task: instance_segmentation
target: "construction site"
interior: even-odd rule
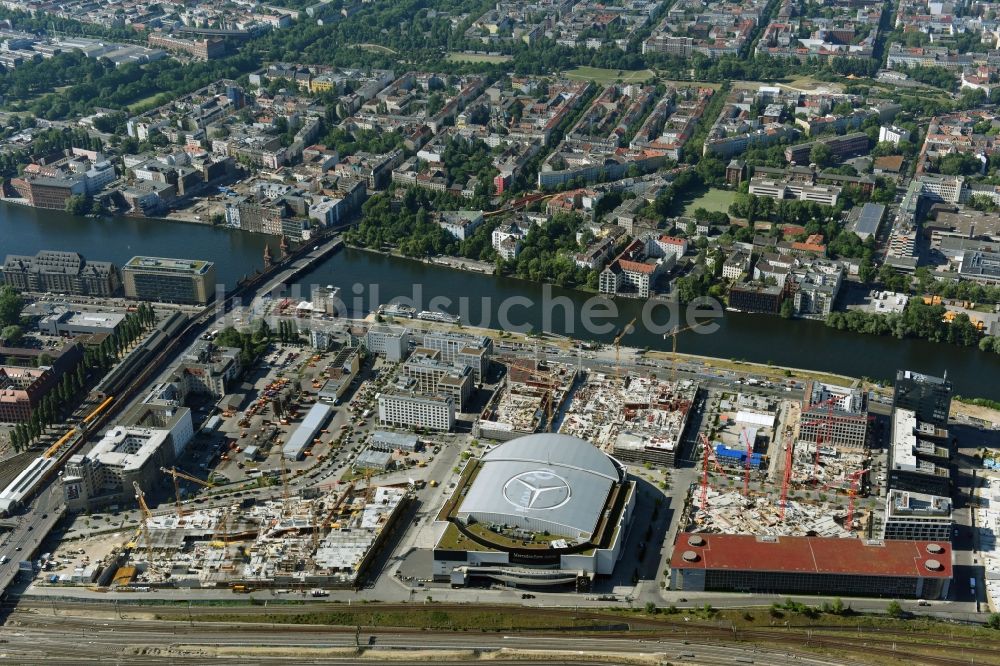
[[[174,512],[154,516],[145,503],[143,491],[135,488],[143,516],[141,527],[124,543],[108,547],[108,542],[121,539],[121,532],[77,543],[85,553],[107,553],[100,562],[93,563],[87,576],[61,576],[54,571],[46,580],[49,584],[95,584],[122,591],[147,587],[231,588],[235,592],[247,592],[264,587],[303,588],[350,588],[360,584],[372,559],[399,524],[397,519],[411,496],[406,486],[374,486],[363,482],[346,484],[336,483],[332,487],[276,500],[242,499],[229,505],[185,511],[180,503]]]
[[[671,466],[675,463],[698,390],[698,383],[688,380],[674,381],[648,376],[611,376],[601,373],[591,373],[575,391],[565,411],[558,432],[590,441],[603,450],[626,462],[639,462]]]
[[[570,365],[549,362],[544,364],[532,359],[505,358],[495,359],[507,366],[503,385],[496,391],[474,425],[474,436],[503,441],[545,430],[551,431],[555,415],[562,409],[578,379],[578,370]]]
[[[873,503],[859,499],[867,494],[871,458],[868,450],[840,442],[834,432],[842,432],[843,419],[867,419],[867,414],[844,414],[830,407],[834,401],[806,404],[747,391],[737,392],[709,392],[702,432],[698,433],[699,479],[688,496],[682,523],[692,532],[772,536],[873,537],[873,528],[881,522]]]

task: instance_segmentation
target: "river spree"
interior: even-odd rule
[[[418,308],[432,309],[434,296],[451,299],[442,309],[462,316],[467,324],[497,326],[503,308],[512,324],[543,330],[544,302],[550,303],[550,332],[609,342],[619,327],[641,314],[641,302],[618,300],[616,317],[602,319],[609,331],[599,335],[585,330],[580,321],[589,294],[547,287],[529,282],[467,272],[349,249],[336,253],[303,278],[299,287],[306,297],[312,284],[340,286],[344,302],[353,308],[357,299],[363,310],[394,298],[416,298]],[[926,341],[864,336],[833,330],[819,322],[803,321],[791,322],[768,316],[728,313],[718,321],[719,331],[706,335],[686,331],[678,337],[678,352],[792,366],[885,380],[893,378],[898,367],[939,375],[947,371],[959,394],[1000,400],[1000,356]],[[225,229],[171,222],[125,218],[83,219],[52,211],[41,211],[0,204],[0,254],[33,254],[41,249],[75,250],[92,260],[108,260],[122,264],[135,254],[207,259],[216,262],[218,278],[230,286],[241,276],[262,266],[262,254],[266,241],[277,254],[277,240]],[[640,327],[622,340],[625,346],[669,350],[670,340]],[[509,300],[524,296],[533,306]],[[663,324],[665,309],[655,319]]]

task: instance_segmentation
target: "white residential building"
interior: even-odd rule
[[[879,142],[888,142],[897,145],[902,141],[909,141],[911,135],[909,131],[895,126],[881,126],[879,133]]]
[[[499,225],[492,233],[492,246],[504,260],[511,260],[516,259],[521,249],[521,240],[526,236],[526,230],[521,227],[517,222],[512,221]]]

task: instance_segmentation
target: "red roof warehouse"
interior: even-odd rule
[[[723,590],[769,593],[806,593],[905,597],[946,598],[952,573],[951,544],[934,542],[811,537],[784,537],[679,533],[671,560],[671,589],[690,591]]]

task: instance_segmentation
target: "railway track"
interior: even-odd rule
[[[955,638],[938,633],[879,632],[870,628],[864,638],[830,635],[849,632],[846,627],[823,625],[779,630],[735,629],[730,627],[666,623],[648,617],[569,609],[531,609],[551,617],[567,619],[567,628],[580,619],[594,620],[609,625],[627,623],[632,630],[591,632],[576,626],[573,633],[599,634],[602,639],[655,642],[659,640],[707,641],[712,644],[782,646],[800,653],[803,647],[848,654],[864,659],[865,655],[876,655],[907,663],[927,664],[931,666],[957,666],[973,663],[1000,664],[1000,650],[969,645],[968,637]],[[259,634],[262,640],[279,625],[282,634],[354,634],[358,627],[264,622],[197,621],[198,616],[215,615],[277,616],[315,612],[335,613],[348,610],[342,605],[319,602],[265,607],[160,606],[119,604],[118,610],[127,616],[130,612],[156,613],[158,620],[141,620],[116,626],[123,634],[149,632],[151,627],[183,626],[184,633],[192,636],[212,634],[221,631]],[[79,627],[82,632],[96,623],[94,618],[70,615],[54,616],[44,614],[48,609],[78,611],[108,610],[108,603],[61,602],[56,605],[26,599],[12,619],[25,627],[55,625],[66,629]],[[361,626],[365,632],[391,631],[397,634],[419,636],[450,635],[454,632],[407,627]],[[503,632],[541,638],[567,638],[567,630],[502,629],[482,631],[488,634]],[[374,615],[383,612],[415,610],[413,604],[373,604],[365,609]],[[468,611],[470,606],[455,604],[434,604],[434,611]],[[477,611],[510,613],[511,606],[487,605],[475,607]]]

